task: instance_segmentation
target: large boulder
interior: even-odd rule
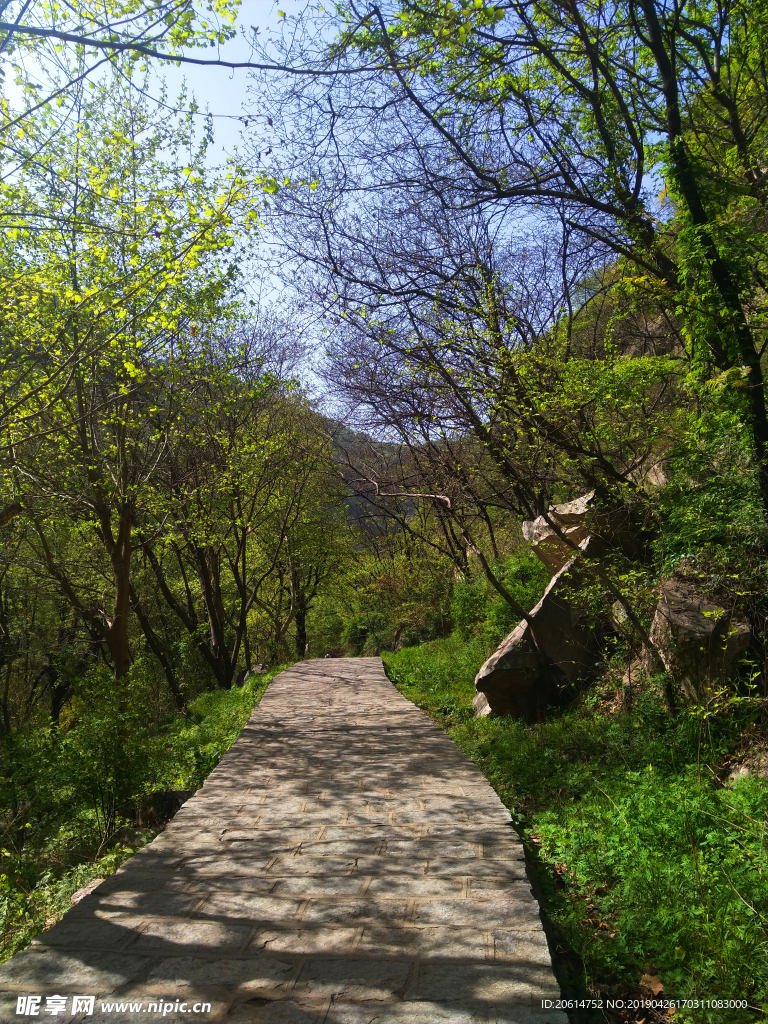
[[[523,537],[531,545],[534,552],[553,574],[557,572],[574,557],[574,545],[579,546],[590,536],[602,545],[602,550],[617,549],[634,558],[642,557],[645,538],[644,531],[634,522],[629,509],[621,505],[597,507],[594,491],[566,503],[550,506],[546,515],[522,524]],[[593,545],[592,553],[597,554],[597,548]]]
[[[550,507],[548,517],[568,539],[570,543],[564,542],[543,515],[532,521],[525,521],[522,525],[523,538],[531,545],[534,552],[554,575],[575,557],[573,545],[579,545],[590,535],[586,520],[592,508],[594,491],[571,502]]]
[[[662,584],[660,597],[649,634],[666,669],[693,700],[701,700],[707,690],[725,681],[737,671],[738,663],[749,647],[752,637],[750,624],[711,600],[700,589],[697,581],[682,574],[676,574]],[[654,670],[655,653],[646,651],[644,666],[649,673]]]
[[[612,549],[618,549],[637,558],[642,546],[642,534],[632,522],[629,510],[621,506],[597,507],[593,491],[570,502],[551,506],[546,515],[522,524],[523,536],[554,576],[539,603],[530,612],[533,628],[526,619],[507,637],[481,668],[475,680],[477,695],[473,703],[477,715],[508,714],[533,720],[541,716],[548,706],[565,704],[573,697],[579,685],[594,676],[599,657],[599,634],[578,605],[579,591],[585,581],[577,549],[584,554],[600,557]]]
[[[582,574],[577,565],[579,558],[574,556],[553,577],[540,601],[530,612],[536,644],[529,621],[523,620],[482,666],[475,679],[477,694],[473,702],[476,715],[507,714],[533,721],[541,717],[549,706],[566,704],[572,698],[580,681],[593,673],[599,651],[597,634],[573,599],[582,584]],[[591,545],[588,537],[579,545],[584,552]]]

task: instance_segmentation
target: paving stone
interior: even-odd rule
[[[342,856],[357,857],[376,854],[379,845],[381,840],[373,839],[357,840],[310,841],[301,843],[300,856],[327,857],[337,857]]]
[[[165,958],[152,969],[148,976],[147,985],[154,986],[154,990],[168,994],[184,988],[203,986],[220,986],[229,989],[277,991],[286,987],[301,963],[263,957],[256,959],[206,959],[190,956]]]
[[[115,920],[100,920],[93,915],[71,920],[67,914],[63,920],[31,941],[33,946],[42,945],[46,946],[69,947],[73,949],[114,949],[129,942],[135,935],[135,930],[141,926],[144,919],[125,916]]]
[[[508,857],[517,854],[524,857],[524,849],[517,833],[508,825],[499,822],[495,828],[488,828],[489,822],[485,822],[483,827],[463,825],[455,822],[449,825],[441,824],[432,825],[429,829],[429,838],[443,841],[451,839],[455,841],[464,839],[473,843],[494,844],[501,844]]]
[[[397,693],[384,675],[380,658],[304,661],[274,679],[239,737],[206,782],[155,841],[134,856],[55,926],[2,966],[3,1019],[14,1019],[18,995],[72,993],[95,996],[94,1013],[61,1020],[68,1024],[205,1021],[220,1024],[448,1024],[566,1024],[564,1015],[541,1008],[541,1000],[558,996],[546,940],[527,878],[523,848],[508,812],[480,772],[435,724]],[[205,1013],[182,1012],[182,1005],[211,1002]]]
[[[403,874],[384,877],[372,878],[366,890],[366,895],[370,897],[395,896],[401,895],[414,896],[450,896],[459,897],[464,895],[466,884],[464,877],[425,877],[420,875],[412,876]]]
[[[266,809],[259,819],[259,826],[265,828],[289,824],[292,821],[303,826],[335,823],[343,816],[344,812],[338,808],[323,810],[315,808],[311,811],[298,812],[291,814],[284,814],[276,810],[270,810]]]
[[[218,921],[152,919],[133,945],[133,950],[139,953],[152,950],[167,954],[196,949],[200,950],[209,949],[221,951],[228,950],[238,950],[244,946],[253,930],[251,925]]]
[[[373,1021],[377,1024],[487,1024],[487,1015],[483,1008],[454,1006],[435,1002],[422,1001],[414,1002],[408,1001],[376,1005],[375,1009],[364,1004],[334,1004],[325,1018],[325,1024],[369,1024]]]
[[[469,842],[459,843],[447,840],[441,841],[430,840],[416,841],[409,841],[395,840],[387,843],[386,852],[388,856],[395,857],[419,858],[434,859],[437,855],[441,860],[452,859],[469,859],[478,855],[475,845]]]
[[[333,922],[362,924],[367,922],[384,924],[405,922],[408,915],[408,903],[406,899],[377,900],[365,898],[338,900],[328,899],[313,899],[302,915],[302,922],[324,924]]]
[[[451,875],[472,876],[478,885],[482,885],[482,880],[487,877],[514,880],[527,879],[527,874],[524,861],[512,859],[506,862],[477,859],[471,860],[448,860],[444,861],[439,858],[434,858],[427,863],[427,875]]]
[[[196,913],[196,918],[207,919],[213,918],[223,921],[238,921],[245,920],[260,924],[293,920],[302,904],[301,900],[258,895],[250,893],[221,893],[217,892],[209,896]]]
[[[102,950],[92,951],[81,949],[76,952],[32,946],[2,964],[2,980],[4,988],[12,990],[17,993],[52,994],[59,991],[58,986],[77,993],[90,994],[105,991],[116,991],[143,975],[153,962],[151,958],[118,953],[106,953]]]
[[[525,963],[534,963],[550,967],[551,961],[547,940],[543,932],[535,931],[524,931],[494,930],[494,957],[496,962]]]
[[[73,907],[67,916],[67,922],[96,916],[102,919],[126,916],[142,918],[149,916],[183,916],[190,912],[202,898],[198,895],[183,893],[176,894],[162,891],[140,892],[131,889],[115,890],[104,893],[100,887]]]
[[[180,877],[178,873],[167,871],[162,873],[136,872],[128,873],[121,870],[107,878],[94,890],[92,894],[100,896],[116,892],[130,892],[135,893],[156,891],[166,893],[183,892],[189,884],[189,880]]]
[[[261,876],[276,855],[257,850],[247,853],[223,850],[219,855],[207,857],[193,857],[184,861],[180,868],[180,873],[187,877],[187,881],[211,875],[216,876],[224,871],[229,875],[257,875]]]
[[[335,877],[331,875],[318,877],[306,876],[293,877],[280,879],[273,883],[274,887],[274,894],[279,896],[300,895],[309,898],[325,895],[339,895],[356,896],[365,882],[359,875],[344,875]]]
[[[411,859],[399,858],[389,858],[385,856],[375,856],[359,857],[353,863],[354,870],[360,875],[377,875],[390,876],[400,874],[410,875],[419,874],[426,874],[430,863],[428,858],[415,858]],[[462,874],[467,874],[466,869]]]
[[[249,875],[223,874],[198,877],[187,881],[186,891],[197,894],[200,898],[205,893],[217,892],[250,893],[266,895],[272,892],[280,880],[261,874]]]
[[[521,891],[520,897],[513,900],[438,900],[420,901],[415,909],[413,921],[420,924],[436,924],[471,925],[487,928],[514,926],[525,928],[540,926],[539,911],[538,904],[532,896],[525,897]],[[524,886],[530,892],[528,883],[517,883]]]
[[[359,840],[373,840],[379,843],[386,841],[402,840],[411,841],[418,839],[421,834],[421,830],[418,826],[410,825],[405,826],[385,824],[355,824],[349,823],[343,826],[328,826],[324,831],[324,838],[329,841],[350,839]]]
[[[535,999],[551,998],[559,992],[549,971],[535,965],[521,964],[505,965],[424,963],[420,967],[418,980],[408,994],[410,998],[468,1003],[474,1002],[486,1005],[524,1003],[529,1004]]]
[[[278,1002],[266,999],[255,998],[239,1004],[232,1008],[225,1018],[228,1024],[323,1024],[326,1018],[326,1007],[303,1006],[292,1000]]]
[[[270,875],[279,876],[298,875],[310,875],[315,876],[326,874],[336,875],[355,872],[364,858],[348,857],[312,857],[304,855],[298,856],[279,856],[269,863],[268,871]]]
[[[412,969],[410,961],[379,961],[368,959],[355,960],[351,958],[344,959],[311,961],[307,964],[294,990],[298,996],[314,999],[324,997],[353,1002],[370,1000],[374,1001],[395,999],[405,988]]]
[[[375,824],[386,825],[397,820],[395,816],[385,812],[357,811],[352,810],[345,813],[345,820],[350,824],[362,824],[366,823]]]
[[[510,855],[509,845],[505,842],[483,843],[483,856],[487,859],[491,859],[508,860]]]
[[[280,930],[272,929],[264,929],[258,932],[251,941],[247,951],[252,953],[265,951],[271,954],[293,954],[297,955],[318,954],[332,954],[346,952],[358,941],[361,931],[360,927],[341,927],[333,925]]]
[[[473,877],[470,882],[469,894],[472,898],[480,900],[492,900],[515,899],[522,891],[526,896],[530,894],[530,889],[524,869],[515,872],[514,868],[501,878],[497,875],[490,877],[485,876]]]
[[[174,822],[172,828],[172,834],[190,834],[203,827],[221,830],[234,827],[251,828],[257,827],[262,816],[248,812],[241,812],[236,809],[230,809],[216,814],[191,812],[182,819]]]
[[[374,957],[396,957],[405,953],[411,956],[418,956],[424,959],[457,960],[484,962],[488,954],[489,942],[487,933],[478,928],[442,927],[417,928],[413,927],[390,928],[367,925],[355,949]]]
[[[316,827],[297,827],[280,829],[272,826],[258,827],[241,827],[240,822],[236,820],[221,829],[217,837],[218,841],[224,843],[252,843],[267,842],[272,845],[284,846],[291,849],[302,842],[310,841],[317,835],[319,826],[326,822],[321,821]]]

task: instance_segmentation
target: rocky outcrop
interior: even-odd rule
[[[681,685],[691,699],[701,700],[706,691],[734,674],[752,639],[752,629],[748,622],[734,615],[702,593],[696,581],[683,575],[676,575],[664,582],[649,635],[670,675]],[[654,653],[647,651],[643,665],[649,674],[654,670]]]
[[[572,557],[554,576],[540,601],[530,612],[531,624],[524,619],[479,670],[475,680],[477,695],[473,702],[476,715],[507,714],[533,721],[541,717],[549,706],[565,704],[572,698],[578,683],[593,672],[598,653],[598,636],[574,599],[583,582],[577,557]],[[591,541],[587,537],[580,545],[582,552],[590,547]]]
[[[642,557],[643,533],[634,528],[626,509],[596,509],[594,491],[573,501],[549,508],[548,514],[523,524],[523,536],[554,575],[541,600],[482,666],[475,679],[477,694],[473,703],[477,715],[507,714],[535,721],[551,706],[565,704],[572,698],[580,684],[589,680],[599,660],[599,634],[579,607],[578,595],[585,578],[573,546],[597,556],[611,549],[620,549],[632,557]],[[642,670],[650,676],[663,667],[693,700],[701,700],[705,693],[737,673],[739,663],[752,641],[751,625],[702,593],[697,580],[678,573],[664,583],[650,632],[651,647],[630,667],[624,681],[629,686]],[[620,629],[627,616],[619,601],[611,607],[615,627]]]
[[[628,511],[625,507],[597,508],[593,491],[570,502],[550,507],[546,515],[524,523],[521,531],[535,553],[554,575],[540,602],[530,612],[530,623],[525,620],[506,638],[477,674],[475,682],[478,693],[473,703],[477,715],[509,714],[534,720],[549,706],[566,704],[574,695],[579,685],[593,676],[599,657],[599,637],[594,624],[588,621],[579,606],[579,592],[584,581],[579,553],[601,555],[614,547],[635,558],[642,556],[643,533],[632,522]],[[616,615],[626,614],[621,610],[614,610]]]
[[[571,502],[551,507],[547,516],[569,540],[565,542],[543,515],[534,520],[523,522],[522,529],[524,539],[531,545],[534,552],[553,574],[558,573],[574,556],[574,545],[578,546],[590,535],[586,520],[592,508],[594,491]]]
[[[546,515],[522,524],[522,533],[534,552],[554,575],[574,556],[574,545],[579,546],[590,535],[593,539],[592,554],[597,553],[598,544],[604,549],[619,549],[632,558],[643,558],[647,534],[638,524],[632,521],[631,513],[626,507],[619,505],[607,508],[597,508],[594,491],[569,502],[550,507]]]

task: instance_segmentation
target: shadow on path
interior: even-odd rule
[[[38,1018],[66,1022],[204,1021],[241,1024],[568,1024],[564,1013],[541,1006],[559,998],[537,904],[529,888],[522,848],[507,811],[478,769],[430,719],[398,693],[386,677],[379,658],[306,661],[275,677],[236,742],[204,784],[159,837],[2,968],[2,1021],[17,1019],[18,997],[41,996]],[[45,1017],[46,997],[66,996],[66,1011]],[[74,996],[94,996],[93,1005],[72,1012]]]

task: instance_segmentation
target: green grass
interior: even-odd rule
[[[642,974],[660,976],[667,998],[748,999],[752,1010],[712,1009],[677,1010],[674,1020],[727,1024],[766,1016],[768,868],[764,824],[768,800],[765,780],[752,777],[725,788],[716,779],[717,768],[750,731],[750,722],[733,711],[705,721],[685,712],[673,720],[666,713],[660,691],[650,683],[626,706],[608,686],[594,691],[578,708],[556,713],[536,726],[496,716],[477,720],[471,716],[472,680],[485,652],[454,638],[383,656],[389,676],[402,693],[432,715],[484,772],[511,811],[537,867],[543,909],[554,935],[558,976],[567,994],[637,997]]]
[[[48,729],[17,739],[6,751],[4,774],[0,782],[4,827],[0,882],[0,962],[24,948],[34,936],[54,924],[71,905],[71,895],[90,881],[115,872],[122,862],[157,835],[158,829],[135,827],[135,812],[143,795],[157,791],[198,789],[236,739],[269,683],[285,666],[278,666],[265,675],[251,677],[242,688],[204,694],[189,705],[189,718],[175,716],[159,723],[138,725],[116,746],[104,741],[119,716],[95,700],[88,718],[66,730]],[[113,796],[109,787],[120,787],[120,811],[105,834],[100,808]],[[128,827],[130,839],[123,837]]]
[[[382,656],[386,670],[391,680],[406,697],[432,714],[441,717],[449,726],[472,717],[471,701],[475,695],[474,678],[487,653],[487,645],[479,639],[465,641],[454,635],[448,638],[430,641],[417,647],[404,648],[396,653],[384,652]]]
[[[188,720],[175,716],[156,737],[148,737],[160,750],[158,778],[154,789],[195,789],[200,786],[235,740],[272,679],[288,666],[280,664],[263,675],[250,677],[242,688],[206,693],[190,704]]]

